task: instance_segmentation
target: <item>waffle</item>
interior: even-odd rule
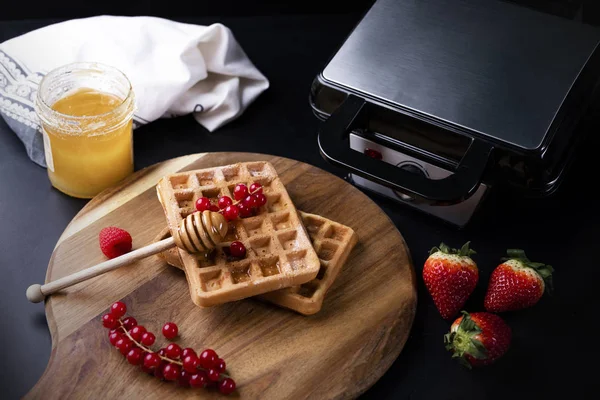
[[[256,216],[231,221],[227,236],[222,244],[226,249],[233,240],[241,241],[247,249],[246,258],[239,260],[229,258],[221,248],[208,257],[202,254],[191,254],[181,248],[177,248],[187,279],[192,300],[197,306],[206,307],[254,296],[284,288],[303,284],[315,278],[321,265],[295,207],[273,166],[267,162],[249,162],[185,172],[164,176],[157,185],[157,193],[164,210],[170,232],[174,232],[184,217],[196,211],[194,207],[196,200],[203,196],[213,199],[225,195],[233,198],[233,189],[239,183],[251,184],[258,181],[263,187],[263,192],[267,199],[266,205],[260,208]]]
[[[316,278],[309,282],[304,284],[267,293],[258,296],[262,299],[305,315],[315,314],[321,309],[326,292],[333,283],[346,261],[350,253],[357,242],[357,235],[351,228],[317,215],[300,212],[300,216],[307,230],[312,243],[319,257],[320,263],[320,268]],[[169,264],[178,268],[182,269],[182,263],[176,249],[170,249],[158,255]],[[162,240],[170,236],[170,231],[166,227],[154,241]]]

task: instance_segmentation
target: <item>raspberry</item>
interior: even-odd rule
[[[105,256],[111,259],[122,255],[132,250],[132,236],[126,231],[116,227],[106,227],[101,230],[99,234],[99,241],[101,250]]]

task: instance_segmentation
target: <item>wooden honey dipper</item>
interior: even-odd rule
[[[126,265],[176,246],[191,253],[207,252],[217,247],[224,239],[227,234],[228,226],[226,219],[220,213],[206,210],[202,212],[194,212],[183,219],[175,232],[172,232],[172,236],[166,239],[132,251],[121,256],[117,257],[43,285],[33,284],[26,290],[26,296],[29,301],[35,303],[41,302],[47,296],[63,289]]]

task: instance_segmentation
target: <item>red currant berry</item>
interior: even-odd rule
[[[242,202],[242,203],[237,204],[239,215],[243,218],[247,217],[252,216],[252,212],[251,208],[250,208]]]
[[[216,370],[220,373],[224,372],[226,369],[226,364],[224,360],[220,358],[218,358],[213,367]]]
[[[115,346],[117,342],[122,336],[121,334],[117,332],[112,332],[114,333],[110,333],[109,337],[110,343],[114,346]]]
[[[166,357],[166,352],[165,348],[161,348],[158,352],[159,356]]]
[[[135,318],[131,317],[128,317],[122,321],[123,325],[126,330],[130,330],[131,329],[138,324]]]
[[[181,355],[182,359],[184,359],[188,356],[192,356],[197,357],[197,355],[195,351],[191,348],[184,348],[182,351]]]
[[[229,196],[221,196],[218,201],[218,205],[220,209],[224,209],[228,206],[232,205],[233,201],[232,200]]]
[[[192,373],[196,372],[197,368],[199,365],[199,359],[194,355],[187,355],[183,360],[183,368],[187,371],[191,372]]]
[[[210,349],[206,349],[200,354],[199,358],[201,367],[207,369],[212,368],[218,358],[217,354],[214,350]]]
[[[156,353],[149,353],[144,357],[143,366],[147,368],[154,368],[158,367],[161,363],[162,360],[161,360],[160,356]]]
[[[178,333],[178,328],[176,324],[172,322],[168,322],[163,326],[162,331],[163,335],[168,339],[172,339],[176,337]]]
[[[192,387],[199,388],[204,386],[208,383],[208,379],[207,374],[203,371],[197,371],[196,373],[191,375],[189,382]]]
[[[257,194],[254,194],[253,197],[255,198],[255,202],[257,205],[257,207],[261,207],[265,205],[267,201],[267,199],[265,195],[261,193]]]
[[[134,326],[133,328],[129,330],[129,334],[134,340],[139,342],[144,334],[146,333],[146,328],[142,326]]]
[[[219,380],[220,374],[216,369],[210,368],[208,371],[208,376],[209,380],[214,381],[216,381],[215,382]]]
[[[241,200],[248,196],[248,189],[246,185],[244,184],[239,184],[235,186],[233,195],[234,195],[235,200]]]
[[[210,210],[211,204],[210,200],[206,197],[201,197],[196,200],[195,206],[198,211],[202,212],[206,210]]]
[[[151,346],[154,344],[155,340],[155,336],[153,333],[149,332],[145,332],[142,336],[141,339],[141,343],[145,346]]]
[[[118,318],[111,314],[104,314],[102,318],[102,322],[104,327],[106,328],[113,329],[115,328],[119,325]]]
[[[167,356],[168,357],[172,359],[177,359],[179,358],[181,354],[181,350],[180,346],[174,343],[172,343],[167,346],[165,352]]]
[[[159,366],[154,369],[154,376],[162,380],[163,378],[164,380],[164,376],[163,372],[165,367],[169,364],[167,361],[161,360]]]
[[[228,205],[223,211],[223,216],[229,221],[236,220],[239,214],[239,209],[237,205]]]
[[[179,376],[181,371],[180,367],[176,364],[168,364],[164,366],[163,371],[163,375],[165,380],[172,381],[176,380]]]
[[[211,211],[215,212],[219,212],[220,210],[218,206],[216,205],[211,205],[210,210]]]
[[[223,394],[227,395],[232,393],[236,390],[236,385],[234,380],[230,378],[225,378],[220,382],[219,387],[219,391]]]
[[[236,241],[235,241],[230,244],[230,254],[234,257],[238,258],[242,258],[245,257],[246,253],[246,249],[242,242]]]
[[[129,351],[133,346],[133,342],[129,339],[125,337],[123,337],[117,341],[115,346],[116,346],[123,355],[127,355]]]
[[[190,385],[189,381],[192,374],[187,371],[183,369],[182,369],[179,376],[177,380],[178,384],[183,387],[189,387]]]
[[[141,366],[142,371],[150,375],[154,375],[154,368],[149,368],[144,365]]]
[[[142,350],[137,347],[133,347],[127,354],[127,360],[130,364],[135,365],[139,365],[142,361]]]
[[[251,209],[259,207],[258,206],[256,200],[256,199],[253,195],[249,195],[243,200],[243,204],[244,204]]]
[[[112,304],[110,313],[116,318],[119,319],[124,316],[127,310],[127,309],[126,305],[122,302],[119,301]]]
[[[262,185],[259,183],[252,183],[249,188],[250,193],[255,194],[262,194],[263,190],[262,189]]]

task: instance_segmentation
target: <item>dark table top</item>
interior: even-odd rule
[[[364,394],[364,398],[390,399],[539,398],[550,395],[570,395],[575,399],[590,392],[595,378],[594,369],[584,366],[584,361],[595,361],[598,351],[592,340],[594,311],[598,302],[594,294],[600,273],[594,252],[600,228],[592,165],[600,140],[596,133],[579,153],[568,177],[555,197],[530,201],[508,193],[492,192],[470,225],[462,230],[384,199],[371,195],[396,224],[411,250],[418,279],[418,309],[411,334],[402,353],[384,376]],[[139,169],[167,159],[195,152],[224,151],[263,152],[300,160],[342,176],[346,173],[329,165],[319,155],[316,138],[318,121],[312,114],[307,101],[311,81],[360,18],[359,13],[347,15],[208,18],[199,18],[192,21],[201,24],[222,22],[231,28],[249,57],[270,80],[271,86],[239,119],[210,134],[190,117],[157,121],[135,131],[135,168]],[[87,202],[66,196],[51,188],[45,170],[29,160],[20,142],[0,118],[0,264],[3,280],[0,309],[2,354],[5,361],[0,380],[2,398],[22,397],[42,375],[50,355],[51,343],[42,304],[30,304],[24,296],[28,285],[44,281],[47,264],[57,239],[72,218]],[[513,343],[508,353],[494,365],[469,371],[451,359],[444,347],[442,338],[449,328],[449,322],[442,320],[424,287],[421,276],[422,266],[429,249],[443,241],[455,247],[472,240],[480,270],[480,283],[465,308],[470,311],[480,311],[490,272],[508,247],[524,247],[531,259],[551,264],[556,268],[554,296],[546,296],[533,308],[502,315],[513,330]],[[0,42],[54,21],[0,22]]]

